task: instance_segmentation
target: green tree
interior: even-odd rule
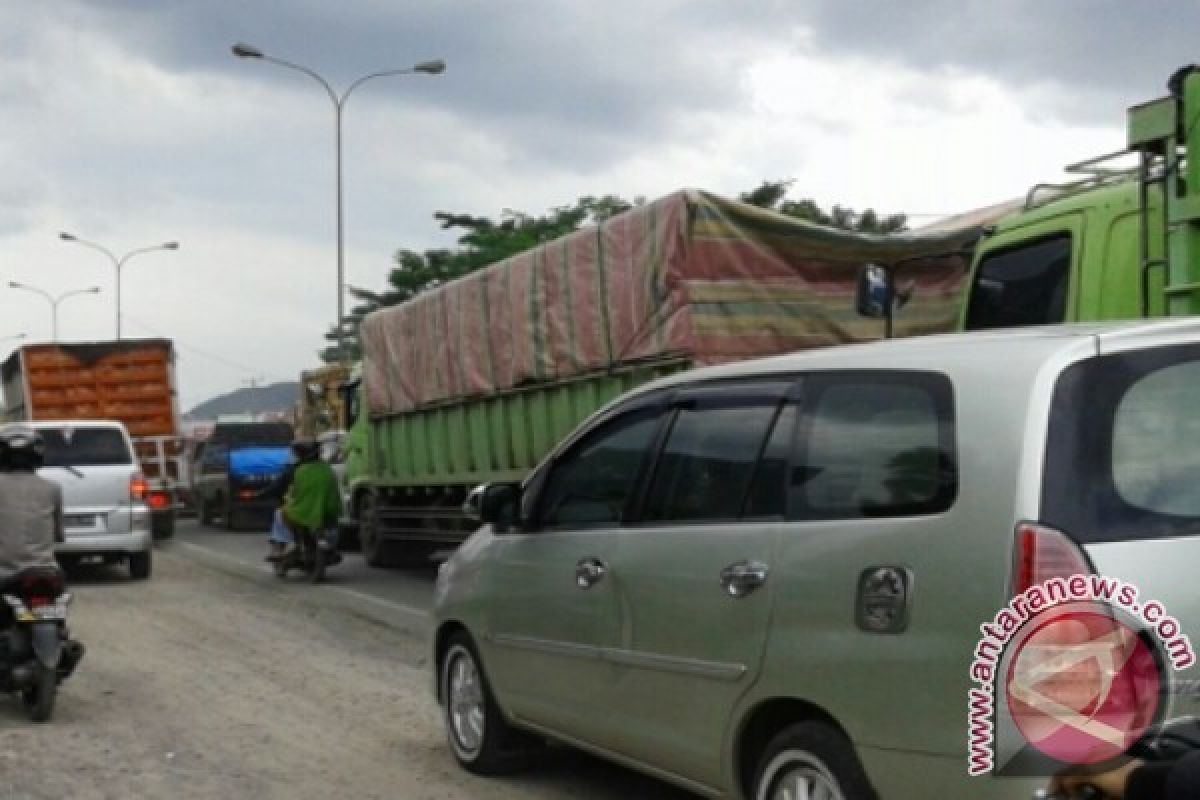
[[[905,214],[894,214],[881,216],[871,208],[860,212],[836,204],[827,212],[811,199],[807,198],[797,201],[786,199],[793,182],[789,181],[765,181],[757,188],[739,195],[741,201],[797,218],[823,225],[862,233],[889,234],[907,230],[907,219]]]

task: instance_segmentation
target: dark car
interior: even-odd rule
[[[282,472],[287,462],[294,433],[291,424],[280,422],[217,423],[211,435],[198,449],[193,474],[192,495],[200,521],[209,525],[219,516],[227,529],[234,530],[239,523],[246,524],[251,520],[265,524],[279,501],[278,497],[264,492]]]

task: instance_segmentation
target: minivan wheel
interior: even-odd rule
[[[759,762],[756,773],[752,797],[756,800],[875,800],[877,796],[871,787],[854,753],[851,743],[836,729],[821,722],[802,722],[785,728],[771,740]]]
[[[449,745],[458,763],[470,772],[483,775],[506,773],[523,766],[523,759],[532,749],[532,738],[512,728],[503,717],[495,702],[472,641],[465,632],[459,631],[451,635],[440,669],[441,701]]]

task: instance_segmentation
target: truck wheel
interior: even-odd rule
[[[376,502],[373,495],[368,494],[363,497],[360,508],[359,525],[359,537],[362,554],[367,564],[373,567],[382,567],[393,566],[392,559],[392,548],[391,543],[382,541],[379,535],[379,526],[376,509]]]
[[[225,501],[223,513],[223,520],[224,528],[228,531],[236,531],[235,520],[236,513],[232,496]]]
[[[152,570],[152,558],[151,551],[145,551],[147,552],[131,554],[128,558],[128,567],[132,579],[137,580],[144,580],[150,577]]]
[[[168,512],[152,514],[152,535],[155,540],[159,540],[171,538],[174,535],[176,515],[174,511],[166,511]]]
[[[214,517],[210,503],[205,498],[200,498],[198,501],[199,508],[198,513],[200,523],[204,525],[211,525]]]

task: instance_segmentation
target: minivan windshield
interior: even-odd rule
[[[114,428],[43,428],[38,430],[45,443],[45,466],[86,466],[129,465],[133,463],[133,457],[126,440],[120,431]]]
[[[1090,359],[1063,372],[1053,402],[1043,495],[1043,518],[1083,543],[1167,537],[1200,533],[1200,419],[1194,412],[1200,405],[1200,345],[1183,345],[1135,351]]]

